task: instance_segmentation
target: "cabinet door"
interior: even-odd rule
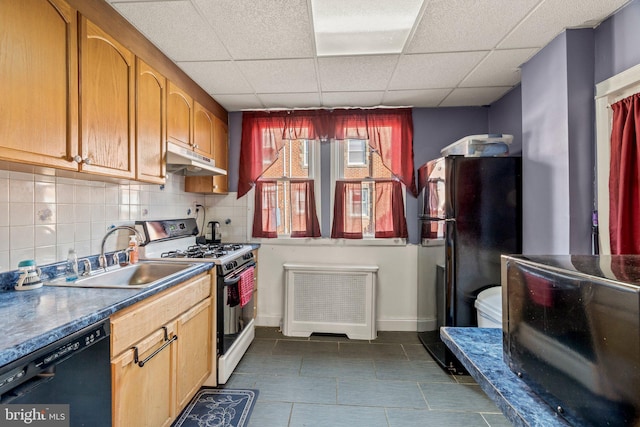
[[[77,15],[75,10],[61,0],[21,0],[17,1],[0,1],[0,75],[2,79],[2,93],[0,97],[0,159],[77,170],[78,166],[72,159],[77,152],[77,111],[78,107],[77,64]]]
[[[203,193],[224,194],[228,194],[228,179],[227,175],[218,175],[214,176],[191,176],[185,178],[185,192]],[[213,155],[216,167],[226,170],[228,169],[228,128],[226,123],[213,115]]]
[[[81,17],[80,36],[81,86],[80,111],[81,134],[80,147],[82,160],[80,170],[105,175],[135,179],[134,160],[134,92],[135,70],[134,55],[114,39],[86,18]]]
[[[176,415],[174,388],[175,380],[174,371],[172,367],[175,356],[175,341],[168,345],[165,339],[164,330],[160,329],[135,345],[138,350],[138,360],[143,360],[151,355],[155,351],[162,348],[157,354],[152,357],[141,367],[134,361],[134,349],[128,350],[111,361],[112,370],[113,418],[114,427],[146,426],[150,427],[169,426]],[[170,340],[175,334],[175,321],[167,326],[167,334]]]
[[[213,154],[214,128],[214,115],[196,101],[194,104],[194,122],[193,147],[195,151],[207,157],[212,158]],[[217,160],[214,166],[218,167]]]
[[[214,135],[214,158],[216,162],[216,166],[228,171],[228,125],[217,117],[215,118]],[[214,177],[213,184],[213,193],[227,194],[228,190],[228,175],[219,175]]]
[[[211,300],[208,298],[179,317],[177,321],[177,333],[180,339],[176,342],[177,352],[176,376],[177,380],[177,412],[181,411],[189,402],[209,375],[211,371],[212,359],[211,333],[212,325]]]
[[[136,178],[141,181],[161,184],[165,182],[166,166],[164,161],[166,146],[166,78],[143,61],[137,57],[136,104]]]
[[[193,98],[169,80],[168,86],[167,105],[167,140],[189,149],[192,149],[192,138],[191,140],[192,124]]]

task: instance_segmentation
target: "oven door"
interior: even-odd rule
[[[218,278],[217,294],[217,333],[218,337],[217,342],[218,355],[224,355],[242,333],[244,329],[253,318],[255,309],[253,292],[245,305],[240,304],[240,294],[239,283],[243,272],[250,268],[254,268],[255,263],[251,262],[240,269],[227,276]]]

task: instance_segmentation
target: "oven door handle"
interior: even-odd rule
[[[231,286],[237,284],[240,280],[240,275],[236,275],[238,276],[233,276],[224,279],[224,286]]]
[[[223,282],[225,287],[226,286],[230,286],[238,283],[240,279],[241,275],[241,273],[245,271],[247,269],[253,267],[255,267],[255,262],[251,262],[242,266],[239,270],[233,272],[231,275],[225,276]]]

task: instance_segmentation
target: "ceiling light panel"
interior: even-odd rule
[[[401,53],[422,6],[423,0],[396,0],[392,2],[384,0],[311,0],[317,55],[322,56],[332,56],[396,53]]]

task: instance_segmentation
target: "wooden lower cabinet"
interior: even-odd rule
[[[170,425],[199,389],[212,370],[212,341],[214,295],[211,291],[211,278],[209,274],[203,274],[127,308],[113,315],[111,319],[111,365],[112,375],[113,427],[145,426],[152,427]]]
[[[177,350],[176,364],[178,373],[177,378],[177,409],[178,413],[186,406],[198,390],[200,386],[209,375],[211,371],[211,336],[212,312],[210,299],[207,299],[177,319],[177,329],[179,338],[176,342]]]
[[[176,408],[174,394],[175,373],[174,364],[176,350],[174,341],[156,354],[141,367],[134,361],[134,349],[129,350],[112,360],[113,408],[113,426],[136,426],[143,427],[170,426],[176,415]],[[164,330],[161,329],[142,341],[136,344],[139,360],[143,360],[151,355],[155,351],[165,345]],[[175,322],[167,326],[169,339],[175,335]]]

